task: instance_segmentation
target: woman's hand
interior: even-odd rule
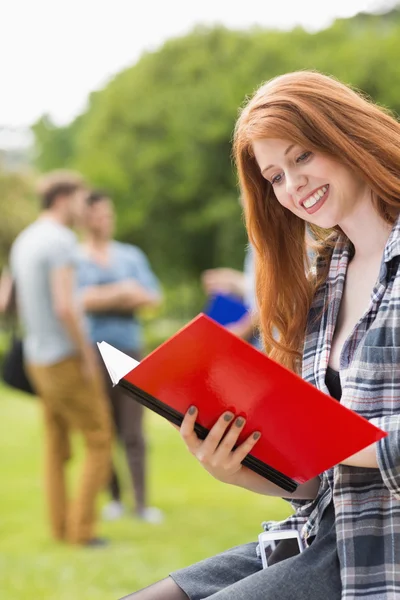
[[[218,293],[233,294],[243,298],[246,292],[246,278],[243,272],[230,268],[215,268],[204,271],[201,277],[202,284],[207,295]]]
[[[317,495],[321,483],[319,476],[299,486],[292,495],[267,479],[241,464],[243,460],[255,445],[260,437],[260,432],[255,432],[251,435],[237,448],[233,449],[245,424],[245,420],[241,417],[234,418],[234,414],[229,412],[223,413],[210,431],[207,437],[203,440],[199,439],[194,429],[198,409],[192,406],[186,414],[180,427],[173,425],[179,431],[189,450],[212,476],[222,482],[232,484],[260,494],[289,499],[314,499]]]
[[[241,417],[234,418],[234,414],[230,412],[223,413],[204,440],[199,439],[194,429],[198,409],[192,406],[185,415],[180,430],[181,435],[189,450],[212,476],[222,482],[238,485],[242,470],[246,468],[241,464],[243,460],[255,445],[260,437],[260,432],[255,432],[251,435],[237,448],[233,449],[245,424],[245,419]]]

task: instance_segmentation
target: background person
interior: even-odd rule
[[[237,297],[246,305],[247,311],[241,318],[234,322],[227,324],[226,328],[234,334],[250,343],[260,349],[262,348],[261,340],[259,334],[259,320],[255,289],[255,276],[254,253],[252,246],[249,244],[246,249],[243,271],[225,267],[219,268],[209,269],[203,272],[201,278],[204,291],[209,296],[220,294]]]
[[[114,209],[112,201],[103,191],[93,191],[86,199],[87,205],[84,232],[84,240],[80,248],[79,277],[82,303],[87,316],[89,333],[92,344],[104,341],[140,361],[143,353],[142,330],[136,314],[140,308],[158,306],[161,300],[161,293],[159,283],[151,268],[145,255],[138,247],[113,240],[114,228]],[[162,513],[158,508],[147,506],[145,437],[143,427],[144,407],[139,403],[134,401],[118,387],[113,387],[108,372],[99,356],[105,380],[109,401],[118,435],[125,448],[135,500],[135,514],[139,519],[158,524],[162,519]],[[110,486],[112,500],[104,509],[104,516],[108,519],[118,519],[125,512],[121,499],[121,488],[115,467],[114,466]]]
[[[38,191],[43,208],[38,219],[19,234],[12,246],[10,256],[11,273],[15,285],[18,310],[24,336],[24,352],[29,378],[42,401],[45,429],[45,485],[52,533],[55,539],[91,546],[103,545],[105,541],[95,535],[95,502],[109,477],[111,452],[112,426],[109,409],[96,356],[84,329],[81,312],[77,304],[75,282],[78,241],[71,228],[79,223],[85,209],[86,187],[80,175],[67,171],[57,171],[46,174],[39,182]],[[65,467],[70,455],[69,435],[72,429],[79,431],[84,439],[85,455],[77,496],[73,502],[68,501]]]

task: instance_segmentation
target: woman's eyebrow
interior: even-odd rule
[[[295,145],[296,144],[290,144],[286,150],[285,149],[284,156],[285,156],[290,152]],[[271,164],[270,164],[262,170],[262,174],[263,174],[275,165]]]

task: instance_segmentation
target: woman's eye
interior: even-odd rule
[[[272,185],[278,184],[280,183],[282,179],[282,175],[281,174],[275,175],[277,176],[272,177],[271,182]]]
[[[297,158],[296,162],[303,162],[307,160],[310,157],[312,153],[309,151],[307,151],[303,153]]]

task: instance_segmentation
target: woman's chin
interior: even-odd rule
[[[311,224],[327,230],[332,229],[338,225],[337,220],[326,216],[321,218],[316,218],[309,221]]]

